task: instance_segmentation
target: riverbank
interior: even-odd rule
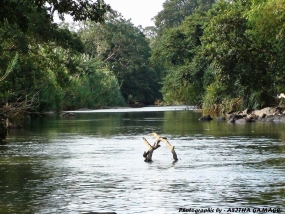
[[[279,122],[285,122],[285,106],[278,106],[274,107],[268,107],[258,110],[245,109],[244,111],[230,112],[227,113],[226,116],[229,123],[241,123],[260,122],[270,122],[274,121]]]

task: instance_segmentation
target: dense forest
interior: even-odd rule
[[[99,108],[103,106],[118,106],[142,104],[153,104],[157,101],[167,104],[178,104],[197,105],[210,110],[219,105],[219,110],[223,111],[247,108],[259,108],[277,104],[276,94],[283,92],[285,83],[284,51],[285,43],[285,0],[166,0],[161,11],[154,17],[155,25],[144,28],[135,26],[102,0],[92,1],[56,0],[1,0],[0,5],[0,88],[1,114],[17,120],[26,112],[42,112],[52,110],[56,111],[86,108]],[[55,22],[54,16],[59,16],[62,22],[67,14],[77,23],[76,28],[69,24]]]
[[[235,0],[231,1],[223,0],[213,1],[207,0],[195,1],[169,0],[164,3],[164,9],[155,17],[156,25],[156,35],[151,45],[152,51],[151,62],[164,71],[164,83],[161,91],[166,102],[175,103],[195,104],[201,106],[205,109],[213,109],[219,105],[221,111],[236,110],[247,108],[255,109],[277,104],[276,94],[284,91],[285,69],[284,58],[285,30],[284,26],[285,16],[285,0]]]

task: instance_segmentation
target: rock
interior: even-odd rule
[[[262,122],[285,122],[285,106],[279,106],[275,107],[267,107],[260,110],[255,110],[253,111],[249,109],[245,109],[244,111],[240,112],[229,112],[227,115],[229,124],[230,123],[248,123],[257,121]]]
[[[242,112],[245,116],[246,115],[253,113],[252,112],[252,110],[248,108],[246,109]]]
[[[258,116],[258,117],[262,117],[264,114],[268,115],[272,115],[281,111],[280,108],[276,107],[277,108],[271,107],[267,107],[265,108],[264,108],[260,110],[256,110],[252,112],[254,114]]]
[[[243,118],[235,120],[235,123],[240,124],[245,124],[246,122],[247,121]]]
[[[231,119],[232,122],[231,123],[229,119],[229,123],[243,124],[248,123],[255,122],[255,120],[251,118],[248,118],[244,117],[246,118],[236,119]]]
[[[247,117],[243,119],[246,121],[244,122],[249,123],[257,121],[255,119],[250,117],[248,119]]]
[[[199,119],[201,121],[209,121],[213,120],[213,117],[212,119],[210,115],[206,115],[208,116],[204,116]]]
[[[235,113],[234,113],[230,115],[229,118],[230,119],[234,118],[237,119],[241,119],[245,117],[246,117],[246,115]]]
[[[237,118],[230,118],[228,121],[228,123],[235,123],[236,119]]]
[[[263,122],[270,122],[279,121],[279,116],[269,115],[267,116],[258,118],[258,120],[256,121]]]
[[[226,114],[229,115],[229,116],[235,112],[233,111],[231,111]]]

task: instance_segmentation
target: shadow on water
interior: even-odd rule
[[[52,192],[53,186],[48,186],[44,185],[45,181],[52,178],[52,174],[41,166],[36,165],[38,161],[33,160],[29,157],[25,157],[15,154],[14,155],[5,153],[1,150],[1,155],[0,162],[1,166],[0,169],[1,180],[0,185],[0,207],[1,213],[35,213],[39,211],[37,206],[41,203],[33,204],[33,202],[39,198],[43,199],[49,197],[50,192]]]
[[[80,213],[87,211],[126,213],[176,213],[180,207],[191,208],[214,208],[266,206],[285,208],[284,199],[285,153],[285,143],[283,137],[285,125],[280,123],[229,124],[221,121],[202,122],[198,121],[202,114],[191,111],[176,111],[134,112],[109,112],[77,114],[76,118],[61,118],[57,116],[51,116],[34,120],[22,130],[10,132],[6,143],[0,145],[0,213]],[[156,140],[150,135],[152,131],[168,138],[169,142],[174,145],[179,161],[173,164],[172,154],[164,144],[154,152],[152,163],[145,163],[142,155],[147,149],[142,139],[144,136],[151,144]]]

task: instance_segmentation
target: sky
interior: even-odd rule
[[[143,29],[144,28],[148,26],[154,26],[154,22],[150,20],[159,13],[163,8],[163,3],[167,0],[104,0],[105,2],[111,6],[111,8],[121,13],[124,18],[127,19],[131,19],[131,22],[136,26],[142,25]]]

